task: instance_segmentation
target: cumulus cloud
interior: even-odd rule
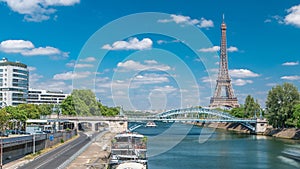
[[[132,38],[128,40],[130,41],[117,41],[112,44],[113,45],[107,44],[103,45],[102,48],[102,49],[111,50],[142,50],[149,49],[151,48],[153,43],[151,39],[147,38],[140,40],[136,38]]]
[[[155,60],[145,60],[144,63],[149,64],[157,64],[159,63]]]
[[[300,4],[293,6],[287,10],[287,14],[288,13],[284,18],[284,23],[288,25],[293,25],[300,28]]]
[[[155,63],[153,59],[152,62],[151,60],[152,64],[149,64],[149,60],[147,64],[143,64],[139,62],[133,60],[129,60],[124,62],[120,62],[117,64],[117,68],[121,71],[130,71],[134,70],[138,71],[143,70],[155,69],[163,71],[166,71],[171,69],[170,66],[165,65],[161,64]]]
[[[165,75],[158,74],[152,73],[148,73],[143,75],[138,75],[133,78],[132,79],[133,86],[134,85],[151,84],[155,84],[169,82],[169,80],[167,76]]]
[[[36,69],[36,67],[29,66],[27,67],[29,71],[35,71]]]
[[[214,47],[206,48],[202,48],[197,51],[204,52],[216,52],[220,50],[220,46],[212,46]]]
[[[94,57],[86,57],[88,58],[81,59],[78,61],[87,62],[95,62],[96,60],[96,58]]]
[[[191,25],[195,25],[201,28],[207,28],[214,27],[214,24],[212,20],[208,20],[202,17],[200,20],[196,19],[192,19],[191,17],[187,16],[171,14],[170,17],[172,18],[168,19],[159,19],[158,22],[162,23],[175,22],[176,24],[180,24],[184,25],[186,24]]]
[[[176,89],[175,87],[168,85],[164,86],[159,86],[155,87],[153,91],[161,92],[166,93],[170,93],[176,91],[177,91],[177,87]]]
[[[216,52],[220,50],[220,46],[212,46],[214,47],[206,48],[202,48],[197,51],[201,52]],[[231,47],[227,48],[227,51],[230,52],[237,52],[238,50],[238,48],[233,46],[229,46]]]
[[[281,65],[285,66],[294,66],[299,65],[299,61],[295,61],[297,62],[286,62]]]
[[[231,77],[236,78],[249,78],[261,76],[259,74],[255,73],[250,70],[246,69],[231,69],[233,70],[229,70],[229,75],[230,73]]]
[[[79,79],[88,77],[88,76],[92,73],[87,71],[85,72],[74,72],[71,71],[67,72],[59,74],[55,74],[53,77],[54,80],[68,80]]]
[[[208,20],[204,18],[201,18],[200,22],[198,26],[201,28],[205,28],[214,27],[214,24],[212,20]]]
[[[231,47],[227,48],[227,51],[230,52],[237,52],[238,50],[238,48],[233,46],[229,46]]]
[[[23,40],[5,40],[0,43],[0,51],[7,53],[18,53],[24,56],[55,56],[68,57],[68,52],[64,52],[56,48],[50,46],[42,47],[37,47],[37,49],[31,41]]]
[[[67,67],[80,68],[90,68],[95,66],[93,64],[79,63],[75,64],[75,62],[73,61],[70,62],[66,64]]]
[[[1,1],[7,4],[7,5],[11,10],[20,14],[24,15],[24,19],[27,21],[35,22],[39,22],[50,19],[50,15],[55,13],[56,11],[57,10],[53,7],[64,6],[71,6],[81,2],[79,1],[81,0],[0,0]]]
[[[296,80],[300,80],[300,76],[296,75],[292,75],[294,76],[282,76],[281,79],[285,80],[289,80],[293,81]]]
[[[238,79],[234,79],[236,80],[232,80],[233,85],[240,86],[244,86],[244,85],[253,83],[253,81],[252,80]]]

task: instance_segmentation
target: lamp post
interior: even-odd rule
[[[0,169],[2,169],[3,165],[3,160],[2,162],[3,156],[3,140],[1,137],[1,150],[0,151],[1,155],[0,160],[1,160],[0,165]]]
[[[1,153],[0,158],[0,169],[4,168],[3,167],[3,138],[1,138],[1,140],[0,147],[1,145],[0,151],[0,155]],[[1,109],[5,107],[6,106],[6,102],[3,102],[2,100],[1,104],[0,108],[1,106]],[[3,125],[2,128],[3,130]]]
[[[33,133],[33,154],[35,154],[35,133]]]

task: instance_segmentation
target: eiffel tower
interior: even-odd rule
[[[221,25],[221,37],[220,58],[220,64],[218,77],[214,94],[215,95],[211,98],[209,107],[217,108],[218,107],[227,107],[231,108],[235,107],[239,107],[238,101],[234,94],[233,87],[232,89],[231,79],[228,72],[228,63],[227,50],[226,33],[226,29],[227,29],[226,25],[224,21],[224,14],[223,17],[223,21]]]

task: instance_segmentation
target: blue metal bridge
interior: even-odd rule
[[[175,122],[205,122],[203,123],[210,122],[224,122],[239,123],[246,127],[252,131],[256,131],[255,130],[256,119],[247,119],[237,118],[233,116],[228,113],[210,109],[206,108],[182,108],[184,109],[179,109],[171,110],[151,116],[141,117],[128,117],[128,121],[131,122],[137,122],[154,121]],[[142,126],[140,123],[129,128],[129,130],[134,130],[137,128]]]

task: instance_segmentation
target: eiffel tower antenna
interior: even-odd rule
[[[231,79],[228,72],[228,65],[227,46],[226,31],[227,27],[225,23],[225,17],[223,13],[223,21],[221,25],[221,37],[220,58],[220,64],[218,77],[214,94],[210,101],[210,107],[228,107],[232,108],[235,107],[239,107],[238,101],[234,94],[233,87],[232,89]]]

